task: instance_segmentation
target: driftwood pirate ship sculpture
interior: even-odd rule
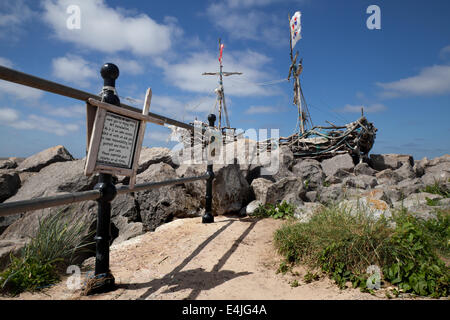
[[[301,87],[300,76],[303,70],[302,58],[297,64],[299,51],[293,57],[293,49],[301,37],[301,12],[297,11],[292,17],[289,16],[290,36],[290,57],[291,61],[287,81],[293,80],[293,87],[294,91],[293,102],[297,109],[297,124],[295,133],[288,137],[280,137],[275,145],[290,147],[295,157],[320,159],[329,158],[339,154],[349,153],[355,160],[360,162],[366,158],[374,143],[377,129],[364,117],[363,110],[360,119],[342,126],[337,126],[328,121],[329,126],[313,126],[307,104]],[[217,95],[214,110],[218,107],[219,121],[215,129],[220,130],[222,134],[224,143],[236,141],[238,137],[235,131],[230,125],[225,99],[223,76],[238,75],[242,72],[223,72],[222,57],[224,48],[219,38],[219,72],[206,72],[202,75],[215,75],[219,77],[219,85],[215,91]],[[198,136],[194,136],[186,130],[180,128],[172,127],[173,134],[187,147],[191,146],[197,141],[204,145],[209,143],[202,138],[200,129]],[[258,141],[258,152],[270,151],[273,145],[272,138],[264,141]],[[209,125],[197,120],[190,124],[205,130]],[[222,126],[223,113],[225,114],[226,126]]]
[[[341,153],[349,153],[356,159],[360,161],[367,156],[373,145],[375,140],[377,130],[372,123],[368,122],[363,113],[359,119],[344,126],[337,126],[327,121],[331,126],[326,127],[322,126],[318,126],[312,127],[311,119],[301,86],[299,77],[303,70],[302,59],[297,66],[298,50],[293,58],[293,49],[295,45],[301,38],[301,12],[297,11],[292,18],[289,16],[290,34],[290,52],[291,64],[289,69],[288,80],[293,76],[294,90],[294,95],[293,104],[297,107],[299,127],[299,131],[288,137],[281,137],[278,144],[289,146],[296,157],[328,158]],[[308,124],[313,128],[307,129]]]

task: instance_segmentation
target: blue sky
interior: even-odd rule
[[[286,78],[290,64],[288,13],[302,12],[302,38],[295,47],[303,61],[302,86],[314,125],[326,125],[326,119],[338,125],[357,120],[363,105],[367,117],[379,129],[372,153],[411,153],[415,159],[430,158],[450,153],[450,1],[382,0],[257,0],[191,1],[48,0],[39,1],[0,0],[0,64],[89,92],[98,93],[103,85],[98,71],[104,62],[117,63],[121,73],[116,85],[122,102],[141,108],[146,88],[151,87],[154,92],[150,111],[187,122],[195,118],[205,119],[214,106],[217,78],[200,75],[204,72],[215,72],[218,68],[218,37],[225,45],[223,60],[224,71],[241,71],[244,75],[225,78],[224,86],[232,126],[246,130],[250,128],[279,128],[282,137],[292,134],[296,126],[296,108],[292,104],[292,82],[267,83]],[[27,156],[52,146],[62,144],[77,158],[84,157],[86,144],[85,107],[82,102],[0,81],[0,157]],[[170,129],[148,123],[144,146],[174,146],[173,142],[168,141]],[[379,5],[381,12],[381,30],[369,30],[365,23],[370,16],[365,10],[371,5]],[[77,4],[81,10],[80,29],[67,29],[67,8]]]

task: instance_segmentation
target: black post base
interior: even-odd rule
[[[213,223],[214,221],[214,217],[211,212],[206,212],[202,217],[202,223]]]
[[[115,283],[115,279],[113,275],[109,272],[107,273],[99,274],[93,276],[87,280],[86,285],[84,289],[84,295],[89,295],[109,292],[115,290],[116,286]]]

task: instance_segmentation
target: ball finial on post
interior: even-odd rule
[[[120,106],[120,100],[117,94],[115,87],[115,82],[119,75],[120,74],[119,69],[115,64],[111,63],[106,63],[101,67],[100,73],[104,81],[103,88],[103,97],[102,101],[115,105]]]
[[[102,67],[100,71],[101,76],[104,80],[104,85],[106,86],[110,86],[115,87],[115,80],[119,77],[119,73],[120,75],[119,69],[115,64],[111,63],[105,63]]]
[[[215,114],[209,114],[208,116],[209,126],[214,127],[214,124],[216,120],[216,118]]]

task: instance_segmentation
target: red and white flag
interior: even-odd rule
[[[290,21],[291,34],[292,42],[292,48],[294,48],[294,47],[297,42],[297,41],[301,39],[301,12],[299,11],[297,11],[292,17]]]
[[[222,63],[222,59],[224,44],[221,44],[220,47],[219,62]]]

